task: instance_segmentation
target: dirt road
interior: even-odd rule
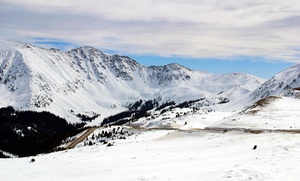
[[[87,129],[85,133],[76,139],[67,146],[66,145],[65,149],[69,149],[73,148],[78,144],[85,140],[88,136],[94,132],[98,127],[95,127]]]

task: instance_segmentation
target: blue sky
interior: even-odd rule
[[[177,63],[193,70],[202,70],[210,72],[216,74],[220,74],[236,72],[242,72],[250,74],[263,78],[268,79],[275,75],[286,68],[289,67],[296,63],[290,62],[286,62],[278,60],[274,61],[266,60],[260,57],[237,57],[225,60],[224,59],[204,58],[191,58],[176,56],[171,56],[167,57],[155,55],[139,55],[133,54],[121,53],[117,50],[111,50],[98,48],[101,50],[109,54],[119,54],[128,56],[135,60],[139,63],[143,65],[149,66],[156,65],[161,66],[172,63]],[[66,51],[79,46],[74,44],[53,39],[36,38],[34,44],[40,46],[51,47],[60,49]]]
[[[254,75],[263,78],[268,79],[275,75],[284,69],[289,67],[295,63],[283,62],[251,61],[244,59],[227,61],[216,59],[193,59],[177,57],[172,57],[146,56],[134,56],[134,55],[130,57],[134,59],[138,62],[144,65],[150,66],[155,64],[156,65],[164,65],[175,62],[191,69],[196,70],[204,70],[216,74],[220,74],[236,72],[242,72]]]
[[[267,0],[263,1],[257,0],[230,0],[226,1],[212,0],[115,0],[108,1],[104,0],[53,0],[49,1],[29,0],[25,1],[13,0],[0,0],[0,38],[30,43],[48,48],[52,47],[67,50],[81,46],[92,46],[109,53],[116,53],[129,56],[145,65],[163,65],[174,62],[195,70],[204,70],[214,73],[244,72],[265,78],[269,78],[284,69],[296,63],[300,63],[300,1],[290,0]]]

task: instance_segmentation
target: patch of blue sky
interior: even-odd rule
[[[116,50],[108,49],[104,48],[100,48],[99,50],[105,52],[107,54],[113,55],[116,54],[122,55],[124,54],[120,54],[120,52]]]
[[[56,39],[40,38],[33,38],[35,44],[38,45],[43,46],[43,45],[47,47],[48,48],[56,48],[62,50],[68,50],[71,48],[69,47],[74,48],[77,47],[75,46],[77,45],[69,42],[68,42]]]
[[[243,56],[235,57],[229,60],[212,58],[205,59],[203,58],[195,59],[197,58],[170,57],[151,56],[127,55],[134,59],[138,62],[142,64],[147,66],[156,65],[165,65],[171,63],[177,63],[193,70],[202,70],[210,72],[216,74],[220,74],[238,72],[242,72],[254,75],[263,78],[268,79],[275,75],[281,71],[293,65],[294,63],[279,61],[274,61],[266,60],[261,57],[251,57]]]

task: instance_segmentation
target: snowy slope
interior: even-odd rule
[[[251,97],[253,100],[257,100],[270,96],[282,96],[295,97],[299,97],[299,91],[296,90],[300,88],[300,64],[296,64],[296,65],[290,67],[285,70],[284,70],[273,77],[269,80],[264,83],[257,89],[252,93]]]
[[[149,100],[156,99],[161,103],[169,101],[174,101],[178,103],[188,100],[203,98],[215,100],[218,97],[227,97],[231,102],[243,95],[249,93],[257,88],[264,80],[247,74],[237,73],[221,75],[217,75],[202,71],[193,71],[177,64],[171,64],[164,66],[143,66],[126,56],[113,55],[109,55],[92,47],[82,47],[65,52],[55,49],[45,49],[28,44],[3,40],[0,40],[0,107],[10,105],[19,109],[46,110],[54,113],[72,122],[79,120],[75,115],[79,113],[90,115],[94,113],[101,114],[94,123],[99,123],[104,118],[112,114],[126,110],[126,106],[139,100]]]
[[[236,107],[244,107],[243,110],[233,114],[210,125],[212,127],[223,127],[232,128],[236,127],[243,128],[266,129],[300,129],[300,122],[298,121],[300,108],[300,99],[299,101],[300,95],[300,64],[297,64],[286,69],[274,76],[263,84],[248,96],[247,95],[236,101]]]
[[[217,180],[254,180],[258,181],[275,180],[299,180],[299,174],[300,161],[299,134],[279,133],[271,133],[253,134],[235,131],[230,131],[225,133],[202,131],[179,131],[153,130],[134,135],[125,140],[116,140],[114,146],[108,147],[102,144],[85,147],[78,147],[74,149],[34,157],[35,162],[31,162],[32,157],[13,159],[0,159],[0,176],[2,180],[42,180],[46,181],[55,180],[70,180],[74,181],[79,180],[128,180],[132,181],[149,180],[208,180],[212,181]],[[252,149],[254,145],[258,145],[256,150]]]
[[[287,97],[267,97],[257,102],[253,105],[246,108],[242,111],[238,113],[233,114],[214,123],[209,126],[212,127],[216,127],[239,128],[265,129],[275,130],[279,129],[292,130],[297,129],[295,130],[300,130],[300,123],[299,119],[300,113],[300,100],[295,98]]]

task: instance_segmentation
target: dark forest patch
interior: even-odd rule
[[[86,123],[70,124],[66,120],[48,112],[22,111],[17,111],[13,109],[15,108],[8,106],[10,107],[2,108],[0,110],[0,150],[6,151],[20,156],[28,156],[52,151],[55,147],[62,143],[61,141],[80,132],[83,127]]]

